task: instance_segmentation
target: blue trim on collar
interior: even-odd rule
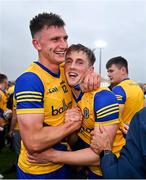
[[[129,80],[131,78],[126,78],[121,81]]]
[[[77,103],[79,102],[84,94],[82,91],[81,91],[78,97],[76,98],[73,92],[72,93],[74,98]]]
[[[35,63],[40,66],[40,67],[51,75],[57,78],[61,78],[60,77],[60,69],[58,74],[56,74],[54,73],[43,65],[39,62],[37,61],[38,62],[33,62]]]
[[[74,86],[74,89],[77,90],[81,90],[79,83],[78,85]]]

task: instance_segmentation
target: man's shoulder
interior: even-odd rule
[[[117,100],[115,94],[107,88],[100,88],[100,90],[95,92],[94,97],[94,101],[97,101],[102,103],[100,104],[104,104],[107,103],[105,104],[112,103],[117,103]]]
[[[120,86],[124,89],[125,88],[131,88],[138,85],[139,84],[135,81],[130,79],[127,79],[122,81],[116,86]]]
[[[87,92],[87,94],[93,94],[94,95],[102,93],[110,92],[112,91],[108,88],[104,87],[101,87],[97,88],[97,89],[90,92]]]
[[[40,80],[39,76],[35,73],[30,71],[26,71],[20,75],[16,80],[16,85],[17,83],[18,82],[22,81],[24,83],[30,81],[33,83],[33,81],[38,80]]]
[[[19,92],[28,91],[38,91],[38,93],[41,89],[43,92],[44,88],[44,85],[42,81],[37,74],[36,74],[32,72],[25,72],[19,76],[16,81],[14,93],[15,94]]]

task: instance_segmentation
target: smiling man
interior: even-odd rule
[[[110,78],[111,83],[115,85],[112,89],[116,96],[120,107],[121,114],[120,118],[121,124],[120,129],[122,130],[118,133],[119,135],[117,141],[119,142],[119,146],[124,145],[125,143],[125,141],[121,141],[122,139],[123,134],[121,133],[127,134],[131,120],[135,114],[137,112],[143,108],[144,106],[144,94],[142,90],[139,85],[128,77],[128,63],[126,59],[120,56],[116,56],[118,57],[111,58],[107,63],[106,66],[109,78]]]
[[[93,65],[95,61],[95,56],[93,52],[88,48],[80,44],[75,45],[71,45],[68,49],[66,54],[65,65],[65,73],[67,78],[68,84],[72,87],[74,98],[81,110],[84,118],[83,119],[82,125],[78,133],[79,139],[78,141],[82,149],[70,152],[51,150],[33,156],[29,155],[29,161],[32,162],[45,163],[49,161],[56,163],[61,163],[73,165],[82,165],[89,166],[88,177],[93,179],[96,178],[101,178],[102,174],[99,166],[99,156],[95,153],[94,153],[90,147],[90,143],[91,137],[90,132],[94,129],[98,130],[100,123],[104,125],[110,137],[111,144],[113,144],[116,133],[118,127],[119,119],[119,109],[117,101],[115,96],[109,89],[103,88],[97,88],[99,89],[91,92],[84,93],[80,90],[79,86],[82,82],[84,78],[89,71],[93,71]],[[113,146],[113,152],[119,153],[115,143]],[[67,121],[71,119],[66,119]]]
[[[18,160],[17,177],[21,179],[61,179],[68,178],[68,168],[62,164],[56,164],[52,163],[40,164],[29,163],[27,159],[27,152],[40,152],[48,148],[52,147],[63,150],[67,150],[68,146],[65,137],[81,127],[82,116],[78,108],[72,108],[72,96],[70,88],[67,83],[64,73],[64,67],[60,65],[64,60],[65,54],[68,46],[67,41],[68,36],[64,28],[64,22],[58,15],[51,13],[42,13],[34,17],[30,22],[30,28],[33,40],[32,41],[33,44],[38,53],[38,61],[32,63],[24,73],[16,80],[15,93],[15,97],[17,105],[16,112],[22,140],[21,152]],[[68,116],[65,116],[65,112],[68,112]],[[67,122],[63,123],[65,119]]]

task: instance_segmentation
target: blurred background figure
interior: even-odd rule
[[[20,152],[21,142],[21,138],[19,130],[17,118],[16,113],[16,102],[14,98],[13,99],[13,113],[10,125],[9,136],[11,138],[12,148],[15,152],[16,154],[16,160],[18,161],[19,154]]]
[[[109,79],[110,79],[111,87],[110,87],[115,94],[117,98],[120,108],[120,119],[121,123],[120,127],[121,133],[119,130],[119,138],[118,142],[123,144],[124,146],[124,142],[121,142],[120,140],[123,135],[121,134],[123,133],[125,137],[125,133],[126,135],[129,128],[129,125],[133,116],[135,115],[135,113],[142,109],[144,106],[144,94],[138,83],[132,80],[128,77],[128,61],[124,58],[121,56],[116,56],[118,57],[114,57],[109,60],[106,65],[107,70]]]
[[[11,110],[7,108],[8,92],[7,94],[8,86],[8,79],[6,75],[4,74],[0,74],[0,150],[4,147],[5,143],[5,138],[6,134],[8,131],[8,120],[11,118],[12,114],[12,110]]]
[[[7,102],[8,96],[7,92],[8,86],[8,79],[6,75],[4,74],[0,74],[0,152],[5,145],[5,138],[7,134],[8,128],[8,119],[11,118],[12,114],[12,111],[11,110],[7,108]],[[0,174],[0,179],[4,177],[2,176],[4,175]]]

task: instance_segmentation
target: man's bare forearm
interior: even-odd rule
[[[99,165],[99,156],[93,152],[91,148],[84,148],[86,149],[83,149],[76,151],[65,152],[61,151],[55,151],[52,153],[51,160],[55,163],[61,163],[73,165],[97,165],[95,166]],[[47,156],[50,158],[49,156],[51,155]]]
[[[33,152],[40,152],[46,149],[51,147],[62,140],[64,138],[76,130],[74,126],[70,123],[66,123],[63,125],[58,126],[44,127],[40,128],[37,132],[33,133],[33,131],[31,132],[31,136],[29,132],[29,137],[27,136],[23,136],[22,134],[23,141],[28,151]]]

